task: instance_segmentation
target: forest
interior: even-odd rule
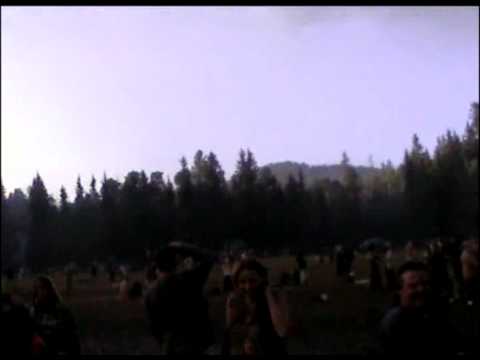
[[[143,171],[129,171],[122,183],[104,174],[103,179],[77,179],[76,193],[69,196],[63,186],[59,191],[59,201],[49,194],[40,174],[36,174],[26,194],[19,188],[6,195],[2,182],[1,195],[1,244],[3,268],[25,266],[36,272],[73,261],[79,264],[114,259],[125,261],[142,261],[147,249],[154,250],[174,240],[190,242],[216,250],[226,249],[233,243],[241,241],[251,248],[277,253],[288,249],[294,251],[319,252],[337,243],[354,246],[370,237],[381,237],[399,245],[409,240],[421,241],[435,237],[465,238],[478,236],[478,104],[473,102],[463,135],[450,130],[440,136],[432,154],[425,147],[414,133],[410,148],[405,151],[402,163],[397,166],[388,161],[375,168],[356,167],[351,164],[347,154],[343,153],[335,176],[321,176],[306,165],[290,164],[291,171],[279,175],[279,164],[259,167],[251,150],[240,150],[234,174],[227,180],[216,154],[198,150],[190,163],[183,157],[180,161],[180,168],[171,181],[159,170],[148,175]]]

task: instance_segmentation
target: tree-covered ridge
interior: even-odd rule
[[[248,149],[240,151],[234,175],[227,180],[216,154],[197,151],[190,164],[185,157],[180,160],[180,168],[171,182],[158,170],[148,175],[143,171],[130,171],[121,183],[104,174],[99,184],[95,178],[85,179],[78,177],[75,194],[71,197],[62,186],[59,190],[60,200],[58,205],[47,191],[40,174],[36,175],[26,195],[19,188],[7,195],[2,185],[1,191],[2,223],[2,267],[25,265],[37,271],[53,265],[62,265],[70,261],[82,263],[114,257],[125,260],[142,259],[146,249],[154,249],[173,240],[189,241],[215,249],[221,249],[232,240],[242,240],[251,247],[276,251],[286,248],[315,251],[338,242],[354,245],[368,237],[381,236],[398,243],[407,240],[420,240],[431,237],[478,237],[478,103],[474,103],[464,133],[460,135],[450,130],[439,138],[435,151],[431,154],[423,147],[418,136],[414,134],[411,147],[405,151],[403,163],[395,168],[389,161],[370,173],[351,165],[347,154],[343,152],[340,164],[333,167],[342,175],[315,177],[321,167],[287,165],[259,167],[252,152]],[[276,170],[295,169],[278,177]]]
[[[303,172],[307,186],[311,186],[318,180],[327,179],[340,181],[343,176],[343,169],[340,164],[328,165],[311,165],[290,161],[284,161],[282,162],[277,162],[263,166],[264,167],[269,167],[273,174],[282,185],[285,185],[288,181],[289,174],[297,174],[300,170]],[[364,180],[374,176],[380,172],[379,168],[367,166],[354,166],[355,169],[361,179]]]

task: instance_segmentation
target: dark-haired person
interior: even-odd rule
[[[382,261],[379,249],[371,249],[370,268],[370,278],[369,287],[372,292],[375,292],[383,290],[383,285],[381,271],[381,267]]]
[[[391,247],[389,245],[385,254],[385,269],[386,287],[388,291],[393,291],[397,289],[397,278],[395,270],[392,259],[393,255],[393,251]]]
[[[458,352],[467,355],[479,355],[479,350],[478,341],[480,337],[480,271],[479,267],[480,261],[479,248],[479,244],[478,240],[469,240],[464,243],[463,251],[460,258],[462,270],[464,290],[461,297],[452,304],[451,311],[452,323],[454,324],[458,341]]]
[[[420,354],[424,355],[445,354],[453,354],[453,333],[444,312],[432,305],[430,294],[430,283],[427,265],[419,262],[408,262],[399,268],[399,305],[391,309],[382,320],[380,328],[380,340],[383,353],[394,355],[405,355]]]
[[[430,267],[431,281],[432,295],[439,300],[446,303],[452,295],[453,287],[451,280],[454,280],[450,278],[448,270],[448,263],[447,258],[445,254],[445,250],[441,241],[436,241],[431,248],[431,252],[429,262]]]
[[[226,329],[222,351],[224,355],[281,355],[287,353],[286,338],[289,325],[288,314],[288,307],[285,296],[281,296],[277,299],[273,294],[268,284],[268,273],[265,267],[255,260],[241,262],[235,271],[233,279],[234,290],[227,299],[226,318]]]
[[[307,280],[307,262],[303,254],[301,252],[297,254],[296,259],[297,268],[298,274],[298,283],[301,285],[305,285],[305,284]]]
[[[353,264],[355,260],[355,252],[352,246],[347,246],[344,250],[345,273],[348,277],[349,281],[353,281],[352,279],[354,276],[353,268]]]
[[[2,348],[1,352],[4,354],[14,354],[21,357],[24,356],[31,356],[39,353],[39,351],[35,352],[33,347],[34,333],[34,324],[27,307],[23,304],[16,302],[10,294],[2,291],[1,299],[2,331]]]
[[[208,304],[203,295],[203,289],[212,267],[216,260],[216,255],[210,252],[191,245],[176,242],[159,252],[156,258],[157,280],[154,286],[148,290],[145,299],[146,311],[152,333],[162,347],[162,353],[167,354],[203,354],[213,342],[213,333],[208,314]],[[196,262],[192,269],[178,272],[177,269],[189,256]]]
[[[46,347],[46,351],[48,355],[73,355],[80,354],[80,346],[76,324],[73,315],[64,303],[53,282],[48,276],[38,276],[34,281],[32,315],[36,334],[40,336],[44,342]]]
[[[147,289],[148,289],[154,285],[157,279],[156,268],[155,264],[153,260],[151,260],[148,264],[145,271],[145,284]]]
[[[96,262],[93,262],[90,267],[90,271],[91,277],[92,279],[96,279],[97,277],[98,271],[98,267]]]

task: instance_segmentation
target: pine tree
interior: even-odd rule
[[[28,263],[34,272],[45,270],[48,265],[53,261],[52,257],[51,220],[51,205],[49,197],[42,179],[38,172],[29,189],[29,203],[31,222],[29,238],[30,238],[27,254]]]

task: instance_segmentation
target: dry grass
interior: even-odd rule
[[[372,294],[366,287],[350,284],[336,279],[334,264],[313,264],[313,259],[309,258],[310,270],[310,280],[306,287],[286,287],[292,315],[297,324],[297,334],[290,339],[289,348],[290,353],[363,353],[372,343],[372,336],[386,305],[392,297],[388,294]],[[65,300],[74,313],[78,323],[84,354],[159,354],[159,347],[149,333],[142,302],[124,303],[118,299],[118,289],[112,287],[105,274],[93,281],[85,273],[76,277],[73,295]],[[277,283],[281,272],[293,272],[295,261],[293,257],[268,258],[260,260],[270,269],[270,283]],[[223,332],[225,297],[209,295],[210,313],[219,343]],[[207,293],[214,288],[221,288],[223,280],[220,268],[216,266],[210,275],[206,289]],[[366,259],[357,259],[355,266],[358,278],[366,278],[368,273],[368,265]],[[29,299],[32,281],[27,279],[16,285],[18,291],[25,299]],[[54,279],[60,292],[64,294],[64,279],[62,274],[54,274]],[[319,302],[319,296],[324,292],[329,293],[330,302],[326,303]],[[143,274],[137,273],[132,277],[141,280]]]

